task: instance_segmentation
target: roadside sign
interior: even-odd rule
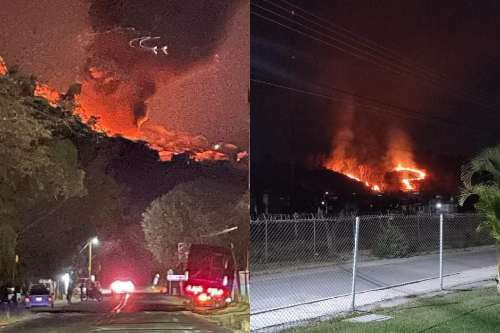
[[[167,275],[167,281],[186,281],[187,279],[186,275],[178,275],[170,274],[172,275]]]

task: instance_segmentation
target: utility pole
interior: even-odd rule
[[[88,255],[88,275],[90,280],[92,276],[92,245],[98,245],[99,243],[99,241],[97,237],[92,237],[94,238],[89,239],[86,244],[80,251],[80,253],[86,248],[84,247],[88,247],[89,250]]]
[[[91,279],[92,260],[92,242],[90,241],[88,246],[89,250],[88,268],[89,280]]]

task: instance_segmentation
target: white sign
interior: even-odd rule
[[[188,278],[184,275],[176,275],[170,274],[172,275],[167,275],[167,281],[186,281],[187,279]]]

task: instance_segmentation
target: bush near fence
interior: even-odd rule
[[[271,265],[301,264],[326,262],[331,263],[339,263],[350,261],[354,242],[353,232],[355,216],[327,217],[308,215],[304,216],[274,215],[266,215],[251,221],[251,252],[250,257],[253,270],[265,269]],[[420,214],[418,215],[392,215],[360,216],[359,249],[361,254],[377,257],[404,257],[423,254],[439,250],[439,215]],[[444,214],[444,248],[464,248],[495,243],[487,230],[477,231],[481,218],[478,214]]]

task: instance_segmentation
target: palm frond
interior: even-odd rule
[[[459,204],[463,205],[467,198],[474,194],[478,195],[482,192],[489,188],[500,188],[500,144],[493,147],[487,148],[482,151],[468,163],[462,166],[461,171],[460,178],[462,185],[459,196]],[[474,175],[480,172],[486,172],[491,176],[491,180],[484,182],[481,184],[473,184],[472,180]]]

